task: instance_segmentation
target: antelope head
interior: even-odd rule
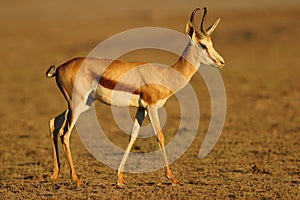
[[[220,68],[222,68],[225,64],[224,60],[214,48],[212,42],[211,35],[217,26],[220,20],[220,18],[212,25],[208,28],[207,29],[204,27],[204,23],[206,18],[207,10],[205,6],[203,9],[204,13],[200,24],[200,29],[197,29],[195,23],[194,17],[196,12],[202,9],[198,8],[194,9],[187,24],[186,29],[186,34],[190,37],[192,44],[196,46],[199,52],[201,59],[201,63],[214,66]]]

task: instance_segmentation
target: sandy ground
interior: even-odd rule
[[[50,1],[46,3],[31,0],[25,2],[13,1],[1,2],[0,13],[0,53],[1,57],[0,78],[1,99],[0,104],[0,199],[146,199],[300,199],[300,114],[300,86],[299,82],[300,64],[300,29],[296,21],[300,16],[299,0],[277,1],[262,0],[249,3],[232,0],[224,2],[204,1],[199,6],[199,1],[153,1],[149,2],[131,1],[114,1],[105,3],[98,1],[78,1],[66,2]],[[73,57],[86,55],[100,42],[112,35],[131,28],[150,26],[164,27],[183,32],[191,10],[205,4],[209,10],[208,23],[212,23],[218,16],[223,18],[213,37],[216,48],[226,60],[226,66],[221,72],[227,93],[227,117],[222,134],[217,144],[207,157],[200,160],[197,156],[210,120],[210,104],[207,89],[200,75],[196,75],[190,82],[197,94],[201,111],[201,118],[197,136],[190,147],[183,156],[171,165],[172,170],[182,184],[174,186],[165,178],[163,169],[147,173],[125,173],[126,187],[121,189],[116,186],[117,172],[93,158],[85,148],[76,132],[72,133],[71,147],[76,168],[84,186],[78,187],[70,181],[68,166],[63,158],[61,173],[57,182],[52,182],[50,178],[52,171],[52,153],[48,129],[48,120],[63,111],[66,107],[65,101],[56,87],[54,81],[44,78],[45,69],[52,64],[57,65]],[[115,124],[109,107],[98,104],[99,118],[108,137],[118,146],[126,148],[128,137]],[[169,141],[176,130],[180,113],[174,109],[179,103],[173,98],[165,105],[168,116],[167,122],[163,129]],[[176,61],[175,55],[161,54],[157,60],[157,52],[144,51],[126,55],[122,59],[160,62],[170,64]],[[139,139],[134,147],[134,151],[143,152],[157,150],[155,138]]]

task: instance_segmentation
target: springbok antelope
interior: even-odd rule
[[[75,171],[69,144],[69,140],[72,129],[80,114],[88,109],[95,100],[114,106],[129,106],[138,108],[134,121],[129,142],[118,169],[118,185],[124,185],[123,173],[125,164],[131,149],[137,137],[141,125],[145,117],[148,114],[156,136],[164,160],[165,168],[165,175],[169,178],[174,185],[179,183],[172,173],[168,163],[164,145],[164,137],[160,125],[158,115],[158,108],[162,107],[168,99],[177,91],[185,86],[200,66],[201,63],[221,68],[225,65],[224,60],[215,50],[210,36],[218,25],[220,19],[207,29],[204,26],[207,10],[204,6],[203,11],[204,11],[200,25],[200,30],[196,27],[194,19],[195,13],[203,9],[198,8],[194,9],[186,26],[186,34],[189,38],[189,42],[186,47],[183,53],[175,64],[167,68],[163,68],[153,64],[148,64],[140,62],[123,62],[118,60],[114,60],[86,57],[79,57],[68,61],[55,69],[55,66],[51,66],[46,73],[46,77],[55,77],[58,86],[67,101],[68,107],[65,111],[56,117],[50,120],[49,124],[54,158],[54,172],[50,179],[57,180],[60,169],[60,165],[58,153],[58,135],[61,139],[62,144],[70,169],[70,174],[74,182],[79,186],[83,184],[79,179]],[[81,78],[80,84],[74,84],[80,69],[81,68],[80,74]],[[157,84],[149,79],[150,76],[155,77],[161,81]],[[90,87],[92,81],[96,82],[96,86],[93,90]],[[130,78],[122,78],[130,71],[132,71]],[[133,70],[142,65],[148,65],[140,70]]]

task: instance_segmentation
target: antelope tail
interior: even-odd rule
[[[56,69],[54,65],[53,65],[51,66],[50,66],[48,70],[46,72],[46,77],[51,78],[56,76]],[[49,72],[52,71],[54,72]]]

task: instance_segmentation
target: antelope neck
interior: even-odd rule
[[[180,58],[178,60],[171,68],[177,71],[181,74],[183,75],[187,82],[189,81],[198,69],[200,66],[200,59],[198,48],[194,42],[192,41],[190,41],[184,51]]]

